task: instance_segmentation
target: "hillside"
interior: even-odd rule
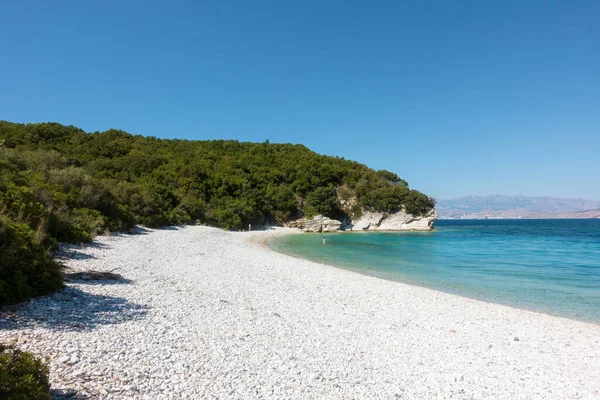
[[[537,197],[491,195],[493,196],[469,196],[446,200],[438,200],[436,206],[440,219],[470,219],[493,218],[536,218],[543,216],[550,218],[582,218],[580,212],[585,211],[600,209],[600,201],[596,201],[576,198]]]
[[[160,139],[131,134],[118,130],[88,133],[78,128],[55,123],[21,124],[0,121],[0,244],[2,269],[0,273],[0,304],[15,301],[52,290],[61,280],[45,249],[51,248],[57,241],[83,242],[102,232],[127,230],[137,223],[149,226],[192,223],[199,223],[237,230],[247,226],[287,222],[301,216],[323,215],[340,219],[359,216],[365,212],[393,213],[402,209],[413,215],[420,215],[435,206],[431,198],[409,187],[406,181],[389,171],[375,171],[362,164],[341,158],[320,155],[299,144],[243,143],[232,140],[197,141]],[[7,283],[18,271],[20,282],[17,289]],[[42,280],[32,284],[31,276],[41,272],[48,271]],[[340,206],[341,202],[354,205],[350,208]]]

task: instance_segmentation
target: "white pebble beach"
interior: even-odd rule
[[[380,279],[276,253],[260,242],[273,235],[292,232],[285,229],[250,232],[229,232],[202,226],[188,226],[153,230],[145,228],[141,234],[98,237],[91,245],[73,249],[72,257],[64,262],[72,270],[114,271],[125,277],[122,282],[68,283],[67,288],[51,296],[36,299],[0,315],[0,343],[17,341],[19,348],[49,357],[51,386],[57,393],[74,398],[128,399],[574,399],[600,399],[600,325],[586,323],[469,299],[407,284]]]

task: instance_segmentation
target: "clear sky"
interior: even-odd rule
[[[344,157],[396,172],[415,188],[440,199],[473,194],[523,194],[600,199],[600,1],[585,1],[307,1],[46,1],[0,1],[0,119],[18,122],[56,121],[96,132],[115,127],[133,133],[168,138],[208,139],[229,138],[244,141],[299,142],[320,153]]]

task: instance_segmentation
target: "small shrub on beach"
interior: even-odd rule
[[[49,400],[51,397],[49,392],[50,388],[48,377],[48,366],[41,360],[37,358],[30,353],[22,351],[11,346],[0,345],[0,399],[11,400]]]
[[[54,262],[44,246],[40,241],[39,235],[25,224],[15,223],[0,214],[0,305],[12,304],[34,297],[50,293],[62,287],[62,278],[59,265]]]

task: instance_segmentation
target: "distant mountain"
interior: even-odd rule
[[[526,218],[535,219],[600,219],[600,209],[595,210],[583,211],[565,213],[543,214],[531,214]]]
[[[440,219],[479,219],[528,218],[596,218],[600,215],[600,201],[589,200],[577,198],[567,198],[516,196],[489,195],[491,196],[468,196],[454,199],[437,201],[436,208]]]

